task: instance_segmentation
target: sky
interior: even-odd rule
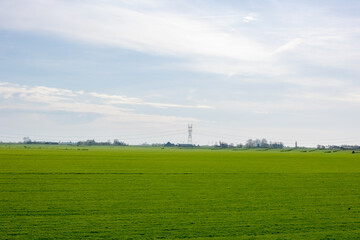
[[[297,142],[299,146],[313,147],[317,145],[350,144],[360,144],[360,0],[314,0],[242,0],[130,0],[0,0],[0,141],[19,142],[26,136],[36,141],[77,141],[91,139],[98,141],[119,140],[131,144],[175,142],[188,143],[188,123],[193,125],[193,143],[203,145],[214,144],[220,141],[234,144],[245,143],[247,139],[265,138],[269,141],[280,142],[292,147]]]

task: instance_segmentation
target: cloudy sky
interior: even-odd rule
[[[355,0],[299,1],[283,0],[245,1],[227,0],[80,0],[0,0],[0,141],[20,141],[26,136],[33,140],[70,141],[93,139],[100,141],[118,139],[132,144],[162,142],[187,143],[187,124],[193,123],[193,142],[197,144],[213,144],[219,141],[231,143],[243,143],[249,138],[266,138],[271,141],[281,141],[293,147],[295,141],[302,146],[315,146],[319,144],[360,144],[360,1]]]

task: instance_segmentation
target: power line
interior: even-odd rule
[[[57,136],[51,135],[46,135],[26,133],[8,133],[0,132],[0,136],[1,135],[8,137],[14,137],[12,138],[19,137],[28,136],[35,137],[39,137],[58,138],[91,138],[94,136],[76,135],[71,135],[66,136],[62,135],[55,135]],[[159,132],[146,133],[134,134],[124,134],[123,136],[127,138],[131,138],[138,137],[138,138],[143,137],[150,136],[155,136],[172,135],[172,134],[176,135],[183,134],[183,130],[175,130],[177,131],[172,130],[174,131],[169,131]],[[102,135],[96,137],[103,138],[117,138],[120,136],[118,135]]]

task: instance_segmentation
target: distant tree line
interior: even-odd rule
[[[281,142],[268,142],[264,137],[263,139],[259,139],[251,140],[253,139],[248,139],[245,145],[246,148],[284,148],[284,144]]]
[[[34,141],[32,140],[28,137],[24,137],[23,139],[23,143],[26,144],[50,144],[54,145],[61,144],[71,145],[84,146],[111,146],[109,145],[118,146],[129,146],[126,143],[117,139],[113,140],[113,142],[112,142],[109,140],[105,142],[96,142],[96,141],[92,139],[92,140],[79,141],[74,143],[70,142],[66,143],[55,142],[45,141]]]
[[[111,146],[109,145],[118,146],[127,146],[129,145],[122,141],[119,141],[118,139],[114,139],[112,143],[110,140],[106,142],[96,142],[95,140],[91,140],[81,141],[77,142],[76,145],[81,146]]]
[[[264,138],[262,139],[258,139],[252,140],[254,139],[248,139],[245,144],[240,143],[235,146],[234,144],[229,144],[220,141],[219,144],[215,144],[215,147],[224,148],[235,148],[233,147],[240,148],[267,148],[280,149],[284,148],[284,144],[281,142],[272,142],[266,141],[268,140]]]
[[[24,137],[23,139],[25,144],[39,144],[52,145],[56,145],[60,144],[58,142],[46,141],[33,141],[28,137]]]
[[[214,147],[221,148],[260,148],[281,149],[285,147],[282,142],[271,142],[264,138],[260,139],[248,139],[245,144],[240,143],[236,145],[232,143],[229,144],[225,142],[220,141],[214,145]],[[96,142],[95,139],[82,141],[65,143],[48,141],[34,141],[27,137],[23,137],[23,144],[35,144],[56,145],[61,144],[83,146],[128,146],[128,144],[115,138],[112,142],[109,140],[105,142]],[[317,145],[317,149],[347,150],[360,150],[360,145]],[[197,147],[196,145],[190,144],[175,144],[170,142],[164,143],[142,144],[142,146],[165,147]]]
[[[360,150],[360,146],[358,145],[327,145],[329,146],[321,145],[317,145],[317,149],[323,149],[340,150]]]
[[[150,146],[159,147],[181,147],[179,148],[185,147],[183,148],[192,147],[197,147],[196,145],[192,144],[176,144],[169,142],[168,142],[164,144],[159,143],[153,144]]]

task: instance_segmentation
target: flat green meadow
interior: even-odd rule
[[[295,150],[289,151],[271,150],[267,151],[231,149],[227,150],[123,147],[87,147],[23,145],[0,145],[0,239],[220,239],[360,239],[360,153],[353,154],[349,151],[330,152],[326,151],[307,151]]]

